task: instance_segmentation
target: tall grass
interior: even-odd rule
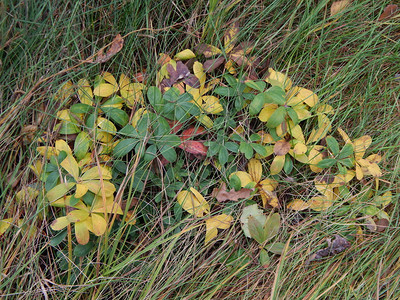
[[[0,296],[21,299],[38,298],[153,299],[280,299],[395,299],[400,297],[398,288],[400,271],[398,185],[390,212],[390,227],[382,233],[365,232],[362,240],[354,240],[351,248],[343,254],[308,264],[308,255],[323,247],[327,237],[346,231],[351,223],[345,216],[323,213],[294,213],[281,209],[284,220],[282,238],[291,238],[292,250],[282,257],[276,257],[268,268],[261,268],[257,261],[257,246],[244,239],[239,225],[231,228],[209,247],[204,247],[202,231],[198,221],[188,218],[171,228],[163,224],[163,219],[173,207],[173,203],[157,204],[148,190],[141,195],[146,231],[127,232],[127,226],[115,229],[106,243],[102,243],[87,256],[73,261],[71,270],[59,267],[68,263],[68,254],[63,249],[48,245],[52,235],[49,224],[53,219],[46,204],[27,197],[22,203],[16,203],[15,194],[24,186],[39,186],[28,167],[36,156],[35,150],[39,136],[53,137],[52,128],[57,110],[64,105],[52,96],[64,81],[91,78],[103,71],[133,75],[146,68],[150,81],[155,78],[155,67],[159,52],[172,53],[197,44],[201,38],[219,47],[225,27],[237,20],[242,27],[240,40],[250,40],[258,46],[256,55],[270,60],[271,66],[286,73],[298,84],[316,91],[321,100],[338,109],[333,123],[348,130],[351,138],[369,134],[374,139],[371,148],[383,155],[384,179],[395,184],[399,181],[400,159],[399,82],[394,76],[400,72],[399,17],[381,22],[376,22],[388,1],[358,1],[350,5],[338,18],[329,16],[331,1],[219,1],[211,10],[205,1],[112,1],[105,3],[82,1],[7,2],[0,5],[1,24],[0,69],[0,219],[11,216],[24,220],[22,224],[0,237]],[[105,64],[79,64],[110,41],[118,33],[127,35],[121,52]],[[135,191],[128,176],[127,189],[131,188],[130,199]],[[241,248],[245,252],[232,262],[232,257]],[[72,274],[69,283],[65,279],[68,271]],[[36,125],[30,132],[25,125]],[[241,202],[232,207],[240,208]],[[225,174],[215,174],[216,178]]]

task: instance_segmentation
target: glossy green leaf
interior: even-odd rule
[[[90,105],[82,103],[77,103],[73,105],[72,105],[70,109],[71,112],[75,114],[86,114],[92,112],[94,109],[95,108]]]
[[[81,131],[77,136],[74,143],[74,154],[77,159],[80,160],[88,153],[89,148],[91,144],[91,139],[88,133],[84,131]]]
[[[245,81],[246,86],[247,86],[258,91],[263,92],[266,86],[266,82],[264,81],[256,81],[249,80]]]

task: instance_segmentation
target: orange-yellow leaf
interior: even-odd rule
[[[233,217],[229,215],[223,214],[222,214],[210,218],[206,220],[206,232],[205,243],[206,245],[210,241],[217,236],[218,230],[219,229],[227,229],[230,227],[232,220],[233,222]]]
[[[198,217],[202,217],[205,213],[209,213],[210,209],[210,207],[208,203],[200,193],[193,188],[190,188],[190,190],[184,190],[178,193],[177,195],[177,199],[178,203],[182,206],[182,208],[191,214],[196,216]]]
[[[87,211],[83,211],[83,210],[78,209],[76,210],[70,211],[66,216],[69,222],[80,222],[85,220],[89,217],[89,213]]]

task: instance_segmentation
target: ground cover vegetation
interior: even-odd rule
[[[209,299],[263,298],[268,299],[343,299],[396,298],[400,272],[398,183],[399,175],[399,30],[397,6],[388,2],[354,1],[299,1],[295,3],[252,1],[172,1],[173,9],[165,12],[166,3],[113,1],[103,6],[86,1],[1,5],[2,18],[0,132],[1,161],[0,196],[0,295],[18,298],[39,297],[170,299],[180,298]]]

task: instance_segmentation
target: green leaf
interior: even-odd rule
[[[244,140],[243,137],[242,138],[239,134],[233,133],[230,138],[235,141],[242,142]]]
[[[286,110],[291,120],[293,121],[294,125],[297,125],[299,122],[299,120],[298,116],[296,112],[293,108],[289,107],[287,107]]]
[[[266,125],[267,125],[268,128],[275,128],[279,125],[284,121],[286,115],[286,111],[285,107],[280,106],[274,111],[268,120]]]
[[[284,105],[286,101],[285,97],[286,95],[285,91],[280,87],[276,86],[273,86],[270,88],[265,92],[264,91],[265,98],[265,102],[268,103],[274,103],[280,105]]]
[[[124,111],[120,109],[111,107],[106,107],[108,108],[102,108],[103,112],[104,111],[106,116],[114,122],[121,126],[126,126],[129,120],[129,115]]]
[[[259,244],[261,244],[266,240],[262,224],[260,224],[260,223],[254,216],[250,215],[248,219],[248,227],[251,237],[256,240]]]
[[[236,88],[238,84],[238,83],[237,79],[234,76],[227,74],[223,76],[225,77],[224,78],[228,83],[231,87]]]
[[[83,245],[78,244],[77,247],[76,245],[73,252],[74,256],[78,257],[82,257],[87,255],[93,248],[94,247],[94,243],[91,241],[90,240],[87,244]]]
[[[276,236],[279,231],[280,225],[280,215],[277,213],[275,213],[270,216],[267,219],[263,227],[265,241],[269,240],[275,236]]]
[[[139,135],[137,131],[131,124],[127,124],[126,126],[121,129],[118,133],[119,134],[123,136],[132,137],[140,138],[139,137]]]
[[[173,87],[169,89],[163,94],[163,98],[167,101],[172,102],[176,102],[180,94],[179,90],[177,88]]]
[[[91,140],[89,134],[84,131],[81,131],[77,136],[74,143],[74,151],[75,157],[79,160],[81,160],[88,152],[89,146],[90,148]]]
[[[155,86],[151,86],[150,88],[149,86],[147,93],[147,97],[150,103],[153,107],[156,112],[160,113],[163,111],[163,107],[165,103],[165,100],[162,95],[160,90],[156,87]]]
[[[284,164],[283,169],[286,174],[290,174],[293,169],[293,162],[290,156],[288,155],[286,155]]]
[[[231,188],[235,189],[235,191],[237,191],[241,189],[241,182],[240,178],[236,175],[232,175],[230,178],[230,179],[229,183]]]
[[[280,242],[273,242],[275,243],[271,243],[265,246],[264,249],[275,254],[281,255],[283,252],[285,248],[285,244]]]
[[[61,126],[59,132],[61,134],[66,134],[66,135],[79,133],[81,131],[79,127],[75,124],[71,122],[63,121],[61,124]]]
[[[261,136],[258,134],[252,134],[251,136],[250,134],[249,140],[252,142],[260,141],[261,140]]]
[[[259,93],[261,94],[257,94],[252,101],[249,106],[249,111],[250,115],[256,115],[260,112],[263,107],[265,103],[265,98],[263,93]]]
[[[50,190],[56,186],[58,182],[60,175],[61,174],[57,171],[53,171],[55,172],[50,172],[45,180],[45,189],[49,191]]]
[[[177,155],[175,149],[171,147],[167,146],[162,146],[164,147],[159,148],[160,153],[164,156],[164,158],[168,160],[169,162],[173,162],[177,159]]]
[[[237,96],[237,92],[232,88],[228,87],[217,87],[214,91],[214,93],[221,96],[230,97]]]
[[[263,249],[261,249],[260,254],[260,264],[264,267],[268,266],[270,264],[271,260],[271,258],[269,256],[267,251]]]
[[[336,164],[336,159],[328,158],[330,159],[324,159],[318,162],[316,166],[320,168],[329,168]]]
[[[90,105],[82,103],[78,103],[71,106],[70,111],[75,114],[86,114],[93,111],[94,109],[95,108]]]
[[[267,156],[268,153],[265,147],[259,144],[253,143],[252,142],[251,146],[258,154],[264,157]]]
[[[67,235],[67,230],[65,229],[61,231],[50,240],[49,245],[54,247],[58,245],[64,240]]]
[[[247,86],[258,91],[263,92],[266,86],[266,82],[264,81],[257,81],[247,80],[249,81],[245,81],[246,86]]]
[[[136,139],[129,138],[127,139],[120,140],[120,141],[115,147],[113,150],[113,155],[116,157],[120,157],[124,156],[128,153],[135,147],[138,142],[138,140]]]
[[[374,216],[374,215],[378,214],[380,210],[379,208],[375,206],[370,205],[365,207],[364,206],[361,210],[361,213],[364,215]]]
[[[207,156],[210,157],[215,156],[219,151],[222,146],[222,145],[219,144],[215,142],[209,142],[209,148],[208,146]]]
[[[353,160],[350,158],[346,158],[339,160],[340,163],[349,168],[352,168],[354,165]]]
[[[157,144],[159,148],[160,148],[165,145],[171,147],[175,147],[180,145],[181,144],[181,140],[177,135],[173,134],[169,134],[159,138]]]
[[[243,210],[242,214],[240,218],[242,229],[246,237],[252,237],[250,233],[248,223],[250,216],[254,217],[258,222],[260,224],[265,224],[266,220],[266,217],[261,209],[259,209],[257,204],[251,204],[253,205],[246,206]]]
[[[68,182],[70,183],[62,183],[56,186],[47,192],[46,197],[49,202],[52,202],[62,197],[68,193],[76,184],[77,183]]]
[[[226,164],[228,160],[229,154],[227,150],[224,146],[221,146],[220,149],[218,157],[218,159],[221,165],[225,165]]]
[[[353,153],[354,152],[353,145],[348,143],[349,144],[345,144],[339,154],[338,159],[341,159],[351,156]]]
[[[157,140],[158,139],[168,134],[171,130],[171,129],[168,122],[165,118],[161,117],[159,117],[158,119],[157,117],[156,123],[157,124],[153,125],[154,129],[154,136]]]
[[[331,136],[327,136],[326,139],[327,144],[328,148],[332,151],[333,155],[336,156],[339,154],[339,144],[335,138]]]
[[[143,159],[146,161],[150,161],[154,159],[157,155],[157,149],[156,145],[152,145],[147,148]]]
[[[227,142],[224,144],[226,148],[230,151],[234,153],[237,153],[239,149],[239,145],[237,143],[231,142]]]
[[[251,159],[253,156],[253,149],[251,145],[245,142],[241,142],[239,147],[239,151],[244,154],[247,159]]]

